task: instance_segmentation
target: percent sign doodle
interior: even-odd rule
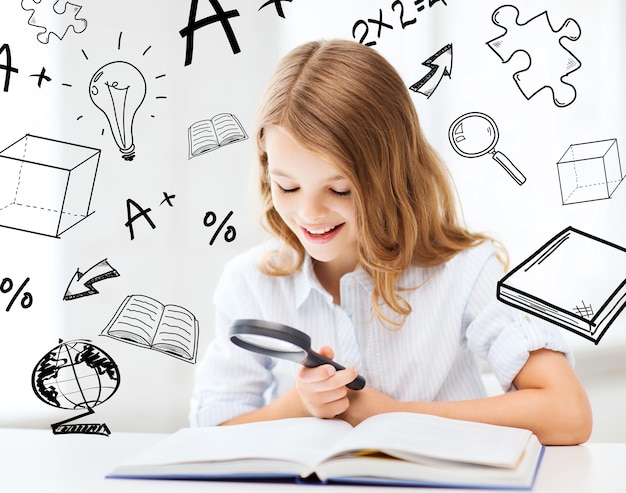
[[[17,290],[13,295],[11,300],[7,306],[5,311],[8,312],[18,297],[22,292],[27,283],[28,283],[31,278],[27,277],[25,279]],[[8,293],[12,291],[14,285],[12,279],[5,277],[0,284],[0,292],[4,293]],[[33,298],[30,292],[24,292],[21,300],[20,301],[22,308],[26,309],[30,307],[33,302]]]
[[[217,229],[210,240],[209,245],[213,245],[216,238],[220,233],[232,215],[234,211],[230,211],[226,216]],[[217,221],[217,215],[213,211],[209,211],[205,214],[203,222],[204,226],[209,227],[213,226]],[[230,225],[228,225],[224,234],[224,240],[227,242],[232,242],[236,237],[236,231],[234,227]]]

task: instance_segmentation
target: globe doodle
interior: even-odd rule
[[[110,356],[104,351],[85,340],[76,340],[64,342],[60,340],[58,345],[42,357],[35,367],[32,374],[32,388],[38,398],[50,406],[71,410],[86,410],[83,414],[52,425],[53,433],[86,433],[109,434],[108,427],[104,424],[66,425],[69,421],[94,413],[93,408],[108,400],[117,391],[120,381],[119,369]]]

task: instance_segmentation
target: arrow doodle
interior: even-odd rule
[[[65,293],[63,299],[67,301],[87,296],[99,293],[92,285],[97,282],[114,277],[119,277],[118,271],[111,266],[105,258],[83,273],[78,269],[70,281]]]
[[[451,78],[452,66],[452,44],[448,44],[442,48],[421,64],[431,69],[423,78],[411,86],[409,89],[424,95],[428,98],[433,94],[444,76]]]

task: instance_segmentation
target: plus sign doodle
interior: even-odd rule
[[[156,225],[149,214],[154,210],[150,207],[143,207],[137,202],[131,198],[128,198],[126,202],[127,216],[127,220],[124,225],[129,229],[130,239],[135,240],[135,233],[133,223],[139,219],[143,218],[153,230],[156,229]],[[159,206],[166,204],[170,207],[174,207],[173,199],[176,197],[176,194],[171,194],[164,191],[163,194],[164,199],[160,202]],[[131,209],[135,209],[135,213],[133,214]]]
[[[277,13],[281,18],[285,18],[285,15],[283,10],[282,3],[284,1],[291,3],[293,1],[291,0],[267,0],[259,9],[259,11],[266,7],[267,6],[273,3],[275,5]]]
[[[5,71],[3,90],[5,92],[9,92],[11,78],[11,74],[16,74],[20,71],[12,63],[11,47],[5,43],[0,48],[0,56],[4,54],[4,63],[0,63],[0,69]],[[46,72],[46,67],[42,67],[39,73],[31,74],[29,76],[37,79],[37,87],[41,89],[43,81],[49,82],[53,80]],[[63,86],[71,86],[70,84],[62,83]]]
[[[198,0],[192,0],[189,17],[189,22],[187,26],[180,31],[181,37],[186,38],[186,49],[185,66],[191,65],[193,56],[194,34],[196,30],[217,22],[221,23],[231,47],[233,54],[238,54],[241,50],[231,25],[229,19],[240,15],[238,10],[232,10],[224,11],[218,0],[209,0],[216,13],[200,20],[196,20],[198,4]]]
[[[52,80],[50,76],[45,75],[46,71],[45,67],[42,67],[42,68],[39,74],[33,74],[29,76],[32,77],[36,77],[38,78],[38,82],[37,84],[39,88],[41,88],[41,84],[43,80],[49,82]]]

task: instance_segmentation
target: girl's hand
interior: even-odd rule
[[[338,371],[331,365],[324,365],[314,368],[303,367],[299,370],[296,381],[296,388],[302,402],[307,411],[313,416],[321,418],[333,418],[347,410],[350,404],[346,385],[354,380],[358,374],[356,368],[351,367]],[[331,360],[334,356],[334,351],[329,346],[322,346],[318,352]]]
[[[348,409],[337,417],[355,426],[372,415],[396,411],[402,411],[402,404],[383,393],[366,385],[362,390],[356,391],[349,390],[348,397],[350,404]]]

